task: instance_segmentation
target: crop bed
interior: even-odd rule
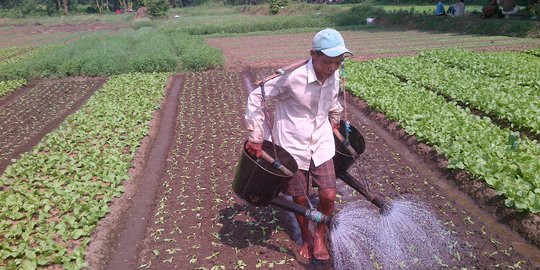
[[[127,269],[332,269],[331,263],[317,264],[303,260],[297,253],[298,234],[290,213],[270,207],[258,208],[245,204],[233,194],[231,187],[244,138],[243,115],[247,92],[253,87],[252,82],[270,73],[272,69],[307,56],[311,34],[212,39],[208,41],[223,49],[228,61],[228,69],[184,74],[182,83],[178,84],[177,117],[170,134],[174,139],[167,153],[163,175],[141,180],[156,180],[159,186],[156,194],[140,185],[137,194],[125,194],[121,199],[134,202],[140,193],[151,192],[147,197],[154,199],[143,203],[152,210],[139,220],[146,232],[138,236],[120,214],[114,227],[99,223],[95,229],[111,239],[97,252],[112,261],[126,247],[114,242],[116,235],[127,236],[122,242],[135,247],[135,253],[119,265]],[[375,112],[362,101],[347,95],[349,120],[364,136],[368,148],[350,172],[355,177],[360,171],[366,174],[374,191],[389,200],[402,196],[419,201],[434,212],[456,238],[459,249],[450,261],[436,261],[442,269],[539,269],[539,248],[529,246],[512,229],[501,223],[512,215],[499,220],[454,186],[440,164],[447,165],[447,161],[438,156],[436,162],[418,155],[414,147],[425,153],[433,153],[434,149],[419,143],[380,113]],[[82,190],[86,181],[109,180],[101,175],[118,167],[113,188],[105,181],[96,185],[117,195],[125,189],[115,180],[124,180],[131,155],[137,148],[152,147],[152,137],[141,142],[150,112],[158,108],[155,104],[163,79],[162,75],[158,81],[138,82],[132,77],[110,84],[109,95],[93,103],[95,107],[104,102],[111,108],[126,108],[127,114],[103,114],[112,124],[106,128],[86,128],[89,132],[72,127],[88,136],[84,140],[105,139],[95,134],[107,131],[111,137],[92,146],[103,151],[112,139],[120,139],[127,134],[136,134],[127,144],[115,144],[114,152],[125,152],[126,157],[121,166],[108,159],[98,159],[102,164],[89,166],[80,180]],[[27,122],[43,114],[47,117],[19,132],[23,141],[36,127],[53,128],[55,122],[68,106],[60,92],[53,105],[29,113],[29,107],[40,103],[45,95],[34,97],[35,102],[25,103],[29,89],[41,89],[52,82],[42,81],[0,99],[0,117],[11,104],[21,104],[18,110],[28,113]],[[394,33],[380,33],[382,41],[370,33],[358,32],[344,32],[356,52],[355,60],[403,54],[415,54],[415,43],[396,44],[405,36]],[[95,228],[93,223],[82,230],[65,230],[69,245],[60,249],[70,256],[44,254],[55,260],[42,262],[51,269],[82,266],[84,244],[97,242],[94,234],[91,241],[88,234]],[[494,36],[470,46],[492,50],[515,49],[538,46],[538,40],[500,39]],[[4,250],[0,268],[21,258],[28,261],[36,259],[22,250]],[[338,210],[347,202],[364,199],[339,181]],[[98,80],[86,78],[69,82],[64,88],[100,88]],[[128,110],[149,98],[141,95],[147,92],[141,87],[146,83],[153,86],[151,102],[138,113]],[[147,155],[132,163],[130,170],[150,170],[156,164],[144,162],[152,159]],[[101,201],[98,196],[79,201],[92,203],[105,215],[110,198]],[[107,264],[87,251],[85,259],[92,269],[102,269]],[[117,120],[127,121],[139,117],[134,126],[116,128]],[[65,202],[62,207],[76,211],[86,204]],[[426,43],[441,37],[415,32]],[[460,46],[452,37],[448,36],[446,46]],[[25,123],[14,112],[7,120]],[[167,131],[150,124],[151,134]],[[16,244],[19,233],[10,232],[8,237]],[[93,127],[98,116],[82,116],[82,120],[93,119]],[[8,225],[22,227],[24,221],[20,220]],[[117,230],[123,225],[127,230],[123,232],[106,230]],[[110,216],[119,215],[113,206]],[[366,52],[360,47],[372,43]],[[130,179],[123,184],[138,184]],[[55,110],[57,114],[47,113],[46,109]],[[382,44],[394,52],[385,52]],[[130,208],[137,208],[128,204],[119,207]],[[75,143],[80,146],[88,144],[84,141]],[[113,199],[112,204],[116,207],[119,200]],[[78,212],[83,217],[87,218],[86,212]],[[5,216],[4,220],[9,221],[13,217]],[[58,163],[44,158],[44,162]],[[490,192],[487,188],[476,192]],[[129,242],[143,237],[143,241]],[[489,207],[492,201],[483,201]],[[76,247],[77,240],[84,243]],[[26,232],[20,237],[29,237]],[[99,154],[109,157],[113,154]]]
[[[0,141],[0,173],[15,159],[23,152],[30,149],[39,142],[43,135],[51,131],[59,125],[67,115],[75,111],[98,89],[102,86],[106,79],[101,78],[91,79],[76,79],[72,78],[63,80],[35,82],[34,84],[19,90],[11,95],[0,97]]]
[[[166,173],[156,194],[154,210],[148,221],[148,228],[139,254],[129,264],[132,268],[153,269],[332,269],[331,265],[310,263],[296,255],[298,235],[289,213],[271,207],[259,208],[247,205],[234,195],[230,186],[233,180],[245,133],[242,123],[246,89],[250,88],[255,76],[250,76],[234,71],[213,71],[185,75],[179,99],[175,141],[168,156]],[[374,190],[389,199],[401,196],[417,200],[432,210],[458,240],[459,251],[451,261],[440,261],[441,268],[460,269],[486,269],[491,268],[514,269],[534,269],[534,264],[526,254],[521,253],[509,242],[508,233],[481,215],[479,210],[467,197],[455,192],[448,185],[444,176],[420,159],[398,140],[361,112],[356,102],[349,101],[349,121],[363,133],[368,147],[359,163],[360,167],[351,169],[352,175],[357,175],[359,169],[365,172]],[[346,202],[364,199],[339,182],[338,209]],[[264,74],[269,69],[251,70],[251,74]]]
[[[349,49],[354,53],[352,59],[361,61],[368,59],[409,55],[415,55],[422,51],[440,48],[465,48],[477,51],[506,51],[540,47],[540,39],[516,38],[497,36],[481,36],[450,34],[434,34],[417,31],[375,31],[341,31]],[[222,49],[225,55],[225,63],[228,68],[240,69],[247,66],[252,67],[285,66],[295,61],[307,57],[311,44],[313,33],[288,34],[256,36],[208,38],[207,43]]]
[[[284,226],[273,213],[277,211],[270,209],[257,209],[247,206],[236,199],[230,187],[235,172],[236,164],[244,134],[242,127],[242,120],[245,92],[239,72],[214,71],[212,72],[187,74],[180,95],[176,139],[169,155],[167,171],[155,200],[156,206],[150,220],[142,251],[137,265],[144,269],[194,269],[200,267],[217,267],[253,269],[257,266],[263,267],[291,265],[295,262],[292,249],[294,243],[284,230]]]

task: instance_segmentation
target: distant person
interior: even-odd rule
[[[502,8],[502,14],[506,16],[507,19],[509,15],[513,15],[518,13],[519,9],[517,5],[516,6],[516,1],[514,0],[500,0],[500,4]]]
[[[435,14],[437,16],[444,16],[446,15],[444,5],[444,0],[439,0],[436,5]]]
[[[452,16],[464,16],[465,10],[464,0],[460,0],[460,1],[449,6],[447,13],[448,14]]]
[[[499,7],[497,0],[489,0],[488,4],[485,5],[482,9],[482,18],[490,18],[496,15],[498,17],[502,17],[502,13]]]

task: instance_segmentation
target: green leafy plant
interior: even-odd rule
[[[419,84],[415,79],[404,80],[380,68],[377,61],[348,64],[349,68],[348,84],[352,93],[364,99],[373,107],[385,113],[388,118],[398,122],[410,135],[415,135],[418,140],[423,141],[431,145],[441,154],[445,155],[449,160],[449,168],[453,168],[466,170],[495,189],[498,195],[504,195],[506,205],[522,211],[528,211],[534,213],[540,213],[540,163],[537,162],[540,155],[540,145],[535,141],[522,137],[517,140],[517,147],[509,143],[509,136],[515,132],[495,125],[489,118],[482,118],[472,114],[469,109],[463,109],[453,102],[449,102],[443,97]],[[409,69],[411,65],[401,65],[396,61],[402,69]]]
[[[208,45],[199,37],[193,37],[186,33],[177,31],[161,31],[148,27],[144,27],[136,30],[128,29],[113,34],[105,33],[98,33],[86,36],[75,41],[64,45],[47,49],[45,53],[40,53],[30,58],[6,64],[0,71],[0,80],[26,79],[48,77],[85,76],[108,76],[133,72],[165,72],[190,69],[199,70],[222,66],[223,58],[219,50]]]
[[[5,95],[13,91],[17,88],[26,84],[26,80],[22,79],[18,79],[20,80],[14,80],[0,81],[0,98]]]
[[[270,4],[270,10],[271,14],[275,14],[279,13],[282,9],[289,5],[290,5],[290,0],[270,0],[269,6]]]
[[[97,223],[109,210],[109,204],[113,198],[120,196],[123,192],[122,182],[128,178],[128,172],[135,152],[141,140],[148,133],[148,124],[164,93],[163,89],[168,77],[168,73],[155,73],[149,74],[134,73],[118,76],[113,76],[100,91],[92,97],[81,110],[67,118],[59,128],[45,137],[43,141],[7,168],[0,178],[0,184],[4,189],[0,194],[0,233],[2,240],[0,247],[0,256],[3,265],[9,269],[29,269],[42,268],[53,264],[62,265],[64,269],[79,269],[87,267],[84,258],[84,252]]]
[[[166,17],[169,6],[168,1],[164,0],[148,0],[146,5],[148,9],[148,14],[150,17],[159,18]]]

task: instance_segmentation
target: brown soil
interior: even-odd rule
[[[210,43],[223,49],[227,62],[227,69],[185,74],[170,81],[167,88],[167,97],[155,115],[149,136],[142,141],[130,174],[132,179],[126,182],[126,194],[111,205],[111,214],[100,223],[93,237],[87,258],[91,269],[211,269],[332,269],[331,263],[318,263],[306,261],[298,256],[298,234],[290,213],[270,207],[259,208],[246,204],[233,193],[231,187],[244,138],[243,117],[246,95],[253,87],[252,82],[270,73],[273,69],[307,57],[311,34],[210,39]],[[538,215],[527,215],[516,213],[502,206],[500,198],[480,181],[472,180],[465,172],[445,170],[446,160],[427,145],[418,142],[381,114],[369,108],[363,101],[347,96],[348,119],[365,137],[367,148],[354,170],[364,171],[374,191],[389,200],[403,196],[412,196],[434,211],[438,218],[456,237],[463,250],[459,260],[445,261],[450,269],[540,269],[539,237],[540,223]],[[418,49],[413,41],[408,41],[399,33],[344,32],[357,60],[415,53]],[[345,202],[364,199],[339,182],[339,209]],[[417,32],[408,32],[404,35],[411,40],[421,39],[426,42],[444,37]],[[523,40],[519,42],[509,38],[506,42],[514,43],[515,48],[539,45],[539,40]],[[5,105],[22,99],[25,90],[16,91],[0,109],[3,114]],[[495,49],[511,47],[497,38],[489,48]],[[44,128],[38,133],[42,136],[50,130]],[[375,37],[387,38],[383,44]],[[64,101],[63,93],[55,99]],[[477,48],[485,47],[485,43],[478,43]],[[400,49],[394,45],[401,40]]]
[[[54,44],[58,42],[70,42],[86,33],[101,31],[116,31],[130,27],[130,22],[116,23],[88,22],[81,24],[69,24],[43,25],[38,23],[34,24],[3,25],[1,20],[0,22],[0,36],[5,37],[5,38],[0,39],[0,48],[15,46],[38,46],[51,43]]]
[[[424,50],[443,48],[462,48],[485,51],[521,50],[540,46],[540,39],[525,39],[506,37],[481,37],[468,35],[450,34],[433,34],[414,30],[398,31],[372,30],[374,31],[343,31],[342,33],[348,47],[354,55],[351,59],[360,61],[383,57],[392,57],[408,55],[415,55]],[[224,50],[226,68],[230,69],[241,70],[246,67],[250,68],[267,67],[278,67],[285,66],[293,62],[309,57],[308,51],[311,45],[312,33],[302,33],[298,34],[288,34],[256,36],[214,38],[207,39],[208,43]]]
[[[210,43],[223,49],[227,60],[228,69],[185,75],[180,92],[175,138],[168,156],[166,173],[162,178],[154,199],[155,207],[150,218],[144,238],[127,258],[139,258],[125,261],[125,270],[140,267],[144,269],[196,269],[218,267],[226,269],[269,269],[332,269],[331,263],[309,262],[297,255],[299,241],[298,232],[290,213],[271,207],[258,208],[245,203],[232,192],[231,185],[236,173],[236,166],[245,134],[242,118],[246,93],[253,89],[253,82],[272,72],[274,68],[302,59],[288,56],[295,55],[299,35],[281,35],[266,37],[211,39]],[[444,261],[450,269],[489,269],[493,268],[512,269],[538,269],[540,262],[538,239],[540,223],[538,215],[520,214],[506,208],[492,189],[461,171],[450,171],[445,168],[447,161],[429,146],[418,142],[400,128],[398,124],[387,120],[384,115],[371,109],[363,101],[348,96],[348,117],[352,124],[360,130],[366,140],[367,148],[353,174],[363,171],[367,175],[373,190],[388,200],[403,197],[416,199],[436,213],[437,217],[456,237],[462,250],[459,260]],[[363,199],[339,181],[338,189],[340,194],[338,209],[346,202]],[[127,228],[119,235],[133,239],[132,229]],[[287,44],[294,49],[288,51],[281,45],[275,50],[268,44]],[[355,59],[367,59],[376,56],[359,53]],[[129,247],[115,246],[116,251]],[[111,256],[114,260],[117,255],[113,252]],[[104,253],[111,252],[105,247]]]

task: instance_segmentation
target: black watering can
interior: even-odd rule
[[[241,158],[237,167],[235,178],[232,185],[233,191],[241,198],[245,201],[256,206],[264,206],[273,205],[283,209],[304,216],[313,222],[330,224],[331,218],[314,209],[309,209],[296,204],[289,200],[283,195],[279,194],[298,169],[297,163],[291,155],[283,148],[268,141],[264,141],[262,146],[263,154],[261,158],[255,159],[247,153],[243,147]]]
[[[242,153],[232,186],[234,192],[245,201],[256,206],[265,206],[272,205],[303,216],[315,222],[329,224],[333,218],[325,215],[314,209],[309,209],[296,204],[289,200],[283,195],[279,194],[298,169],[296,161],[285,149],[268,141],[264,141],[262,146],[263,154],[261,158],[255,159],[242,148]],[[359,182],[346,171],[365,150],[365,141],[360,132],[352,126],[347,126],[342,120],[339,131],[334,129],[334,137],[336,149],[336,153],[333,159],[337,178],[341,179],[371,202],[380,208],[383,214],[385,211],[385,201],[370,193],[366,183]]]
[[[362,182],[357,180],[346,171],[353,165],[356,160],[365,150],[365,142],[363,137],[359,131],[353,126],[342,121],[341,120],[339,130],[334,129],[334,137],[336,152],[335,156],[333,158],[336,176],[345,182],[345,183],[358,192],[369,201],[378,207],[383,214],[387,213],[389,205],[381,198],[371,193],[371,192],[366,181]]]

